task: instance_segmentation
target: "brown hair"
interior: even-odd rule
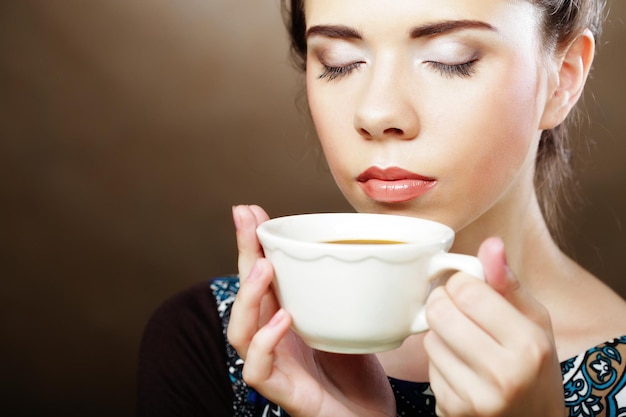
[[[576,115],[573,111],[562,124],[550,130],[545,130],[542,134],[537,155],[534,181],[537,194],[543,214],[553,235],[559,239],[559,221],[564,208],[561,203],[571,203],[575,193],[571,160],[571,148],[567,131],[576,120]],[[545,44],[555,53],[561,51],[586,29],[590,30],[598,43],[601,32],[606,0],[527,0],[543,11],[544,20],[542,30]],[[290,37],[292,55],[295,66],[301,70],[306,70],[306,55],[307,49],[305,36],[306,24],[304,9],[304,0],[282,0],[283,15]]]

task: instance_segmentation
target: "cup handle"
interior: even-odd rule
[[[477,257],[468,255],[450,253],[446,252],[442,252],[432,256],[428,271],[429,279],[436,277],[440,272],[452,270],[464,272],[484,281],[484,271],[481,263]],[[423,307],[418,313],[412,325],[411,330],[412,333],[419,333],[428,330],[429,327],[426,318],[426,308]]]

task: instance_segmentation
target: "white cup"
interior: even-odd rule
[[[408,336],[428,329],[425,314],[425,303],[435,278],[445,271],[462,271],[484,280],[482,265],[476,257],[447,253],[454,239],[454,231],[446,225],[418,218],[392,215],[356,213],[321,213],[280,217],[265,222],[258,227],[257,234],[267,258],[273,265],[275,274],[273,285],[281,306],[292,316],[294,329],[310,347],[320,350],[341,353],[369,353],[390,350],[400,346]],[[385,243],[328,243],[347,240],[387,241],[402,242],[393,244]]]

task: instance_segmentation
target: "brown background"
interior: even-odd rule
[[[236,203],[260,203],[274,216],[296,212],[348,210],[320,159],[299,100],[303,81],[291,68],[277,0],[3,0],[0,4],[0,336],[0,409],[5,415],[133,416],[136,354],[143,326],[153,309],[168,296],[197,281],[235,271],[235,246],[229,208]],[[615,0],[586,102],[594,123],[576,153],[584,168],[579,177],[586,201],[570,219],[571,252],[622,294],[626,294],[621,265],[626,253],[626,200],[624,194],[626,179],[625,109],[626,83],[626,1]]]

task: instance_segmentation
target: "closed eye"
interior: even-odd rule
[[[468,78],[472,76],[475,72],[475,64],[479,59],[474,59],[472,60],[458,64],[447,64],[439,62],[433,61],[426,61],[427,64],[442,75],[448,78],[451,78],[456,76],[464,78]]]
[[[352,71],[358,68],[363,62],[356,62],[343,66],[334,66],[324,65],[324,70],[318,77],[318,79],[326,79],[329,81],[349,75]]]

